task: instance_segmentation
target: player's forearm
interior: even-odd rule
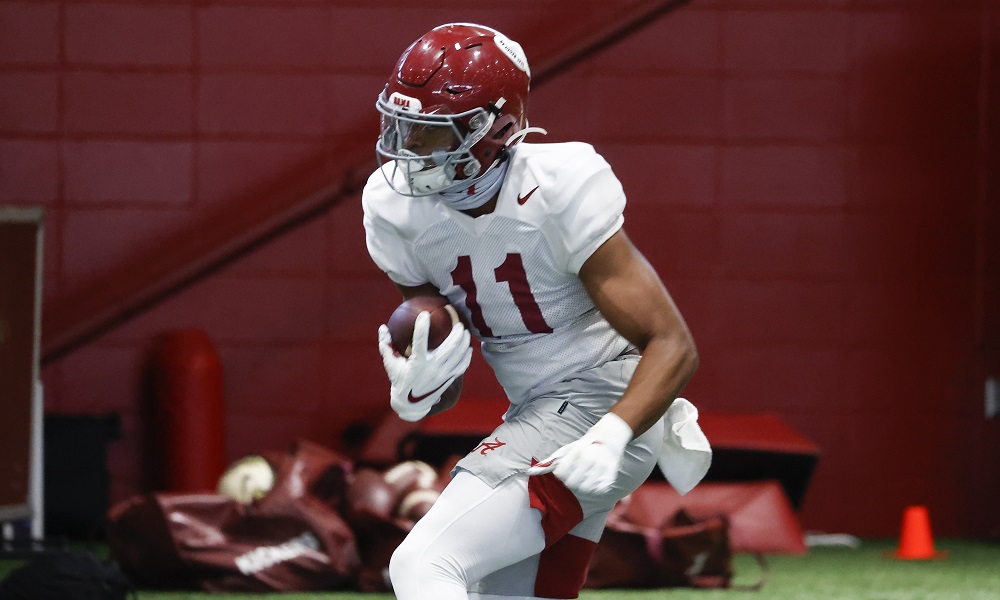
[[[686,330],[652,337],[643,349],[643,355],[625,392],[612,411],[624,420],[632,429],[635,436],[640,435],[661,419],[672,402],[680,393],[697,368],[699,360],[695,344],[688,332]]]

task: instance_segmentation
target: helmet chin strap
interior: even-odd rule
[[[534,127],[528,126],[510,136],[510,137],[504,145],[509,148],[520,141],[529,134],[534,133],[539,133],[546,136],[548,131],[540,127]]]
[[[510,163],[509,159],[502,162],[495,168],[489,170],[482,176],[470,181],[470,184],[459,189],[438,193],[438,197],[452,208],[459,211],[478,208],[487,203],[499,190],[502,185]]]
[[[506,175],[510,162],[509,156],[499,164],[496,168],[488,170],[484,175],[472,181],[469,185],[456,190],[452,190],[438,193],[438,197],[455,210],[472,210],[485,204],[494,197],[501,187]],[[548,134],[545,129],[538,127],[527,127],[512,135],[505,144],[508,149],[523,139],[526,135],[533,133]],[[509,153],[514,151],[510,148]]]

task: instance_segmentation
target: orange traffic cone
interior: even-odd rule
[[[941,559],[947,557],[947,552],[939,552],[935,550],[928,511],[926,506],[910,506],[904,509],[901,532],[898,549],[889,557],[902,560],[922,560]]]

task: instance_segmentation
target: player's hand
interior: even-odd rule
[[[537,475],[551,472],[557,477],[572,491],[587,494],[595,494],[609,492],[617,478],[626,446],[633,438],[633,430],[625,421],[613,413],[608,413],[587,431],[581,438],[562,447],[543,461],[528,469],[528,475]]]
[[[408,421],[416,421],[422,419],[440,399],[442,395],[469,366],[472,355],[470,332],[460,323],[456,323],[447,338],[435,349],[428,351],[428,338],[431,315],[425,311],[419,314],[415,321],[410,357],[403,357],[392,348],[390,335],[386,325],[381,325],[378,332],[379,348],[391,385],[390,396],[390,405],[401,418]]]

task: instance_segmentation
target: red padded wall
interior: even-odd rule
[[[532,124],[549,128],[549,140],[590,140],[613,163],[630,197],[625,227],[667,282],[698,341],[703,363],[686,394],[706,409],[777,412],[820,446],[823,454],[802,512],[805,528],[894,536],[905,504],[927,503],[939,535],[1000,536],[1000,485],[986,457],[1000,457],[1000,422],[983,418],[983,380],[1000,374],[997,118],[1000,15],[988,0],[693,0],[690,4],[535,89],[530,107]],[[399,52],[418,35],[439,22],[468,19],[493,25],[522,41],[528,54],[551,45],[549,32],[609,8],[602,2],[515,0],[487,8],[469,8],[467,2],[312,0],[5,1],[0,2],[0,202],[46,206],[46,305],[50,307],[221,209],[235,211],[322,148],[354,142],[357,129],[376,126],[373,101]],[[175,328],[201,328],[213,336],[225,368],[229,458],[284,445],[300,436],[337,446],[341,429],[355,419],[375,420],[385,411],[386,384],[374,345],[375,330],[399,299],[367,257],[356,198],[277,239],[45,368],[48,410],[61,412],[120,411],[126,436],[110,448],[114,500],[141,489],[139,408],[143,366],[155,334]],[[501,393],[478,357],[466,387],[470,396],[490,397]]]

